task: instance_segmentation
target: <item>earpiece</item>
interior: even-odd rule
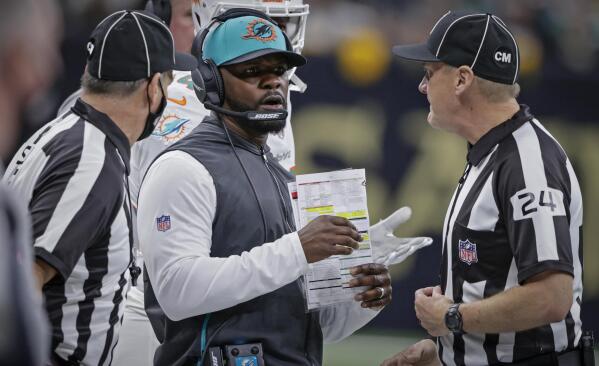
[[[198,98],[202,97],[201,101],[216,105],[222,106],[224,99],[224,84],[221,73],[219,71],[215,63],[209,59],[203,63],[199,64],[197,69],[192,72],[192,80],[194,83],[194,89]]]

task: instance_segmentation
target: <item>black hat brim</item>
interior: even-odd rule
[[[175,52],[175,63],[172,70],[183,71],[192,71],[196,69],[198,65],[197,59],[190,54]]]
[[[305,57],[297,53],[287,51],[283,51],[279,49],[263,49],[254,51],[241,56],[237,57],[222,64],[223,65],[231,65],[241,63],[255,59],[261,57],[268,55],[275,54],[279,54],[285,56],[288,62],[290,67],[299,67],[305,65],[307,61]]]
[[[413,44],[409,45],[397,45],[392,48],[392,52],[397,56],[404,59],[412,61],[425,62],[437,62],[441,61],[429,50],[426,44]]]

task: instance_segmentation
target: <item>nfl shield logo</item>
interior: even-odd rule
[[[477,253],[476,244],[471,242],[467,239],[465,241],[459,240],[459,259],[463,262],[469,265],[473,263],[477,263],[478,261]]]
[[[157,227],[158,231],[160,231],[164,232],[171,229],[171,223],[170,216],[166,215],[162,215],[161,217],[156,218]]]

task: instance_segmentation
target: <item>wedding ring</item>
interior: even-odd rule
[[[378,299],[382,299],[385,295],[385,291],[384,287],[377,287],[378,290],[380,290],[380,297],[379,295]]]

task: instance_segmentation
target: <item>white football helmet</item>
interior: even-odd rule
[[[249,8],[261,11],[265,13],[276,20],[283,18],[287,21],[284,30],[291,42],[294,51],[298,53],[302,52],[304,45],[304,41],[307,17],[309,13],[309,4],[303,4],[303,0],[192,0],[193,19],[196,33],[202,28],[208,25],[212,18],[232,8]]]

